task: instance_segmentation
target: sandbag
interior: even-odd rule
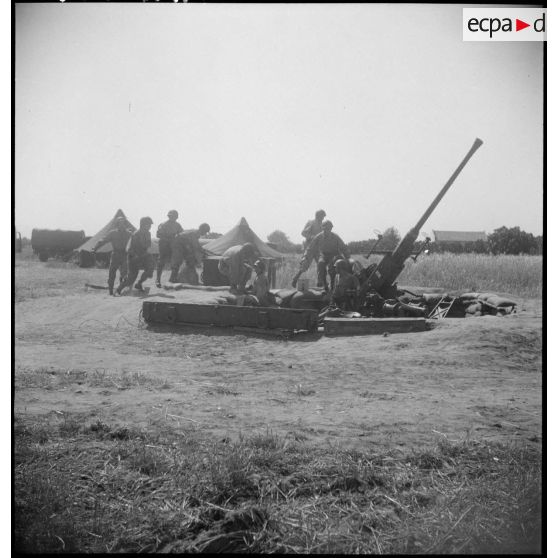
[[[471,300],[477,300],[479,296],[479,292],[467,292],[469,293],[464,293],[459,296],[458,298],[463,302]]]
[[[475,302],[472,304],[468,305],[465,311],[466,316],[476,315],[478,313],[482,312],[482,303],[480,302]]]
[[[328,303],[327,302],[324,292],[312,289],[304,292],[298,291],[290,298],[289,308],[309,309],[314,309],[319,310]]]
[[[485,301],[490,297],[497,296],[493,293],[479,293],[477,298],[479,299],[477,300]]]
[[[516,302],[497,295],[493,295],[485,299],[485,302],[497,308],[501,308],[517,306]]]

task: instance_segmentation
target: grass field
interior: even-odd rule
[[[542,256],[512,255],[455,254],[444,253],[442,254],[431,254],[419,257],[416,262],[407,259],[406,265],[398,281],[400,285],[414,285],[445,288],[449,291],[494,292],[505,293],[516,296],[537,298],[542,296]],[[289,255],[277,273],[278,288],[290,288],[290,283],[298,268],[299,256]],[[355,256],[364,266],[379,261],[380,257],[376,255],[367,260],[362,256]],[[315,265],[313,264],[306,275],[312,282],[316,280]]]

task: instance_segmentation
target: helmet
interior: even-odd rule
[[[326,216],[326,212],[322,209],[320,209],[316,211],[315,215],[317,218],[322,217],[322,218]]]
[[[327,229],[331,230],[333,227],[332,221],[326,220],[324,222],[323,220],[322,227],[323,229]]]
[[[344,270],[346,271],[350,271],[351,269],[350,263],[347,260],[340,258],[335,261],[334,266],[337,272],[338,271]]]
[[[210,225],[206,223],[202,223],[199,227],[199,231],[204,235],[210,232]]]
[[[171,217],[178,218],[178,213],[177,211],[173,209],[168,212],[167,216],[171,218]]]
[[[140,220],[140,226],[144,224],[149,224],[149,225],[153,224],[153,220],[150,217],[146,216],[147,217],[142,217]]]

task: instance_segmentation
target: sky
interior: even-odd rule
[[[177,209],[185,229],[207,221],[215,232],[227,233],[243,216],[262,239],[278,228],[298,243],[304,223],[322,207],[344,241],[367,239],[393,225],[403,234],[415,224],[478,137],[484,141],[423,228],[426,233],[436,230],[492,231],[499,226],[517,226],[538,236],[543,228],[543,42],[463,42],[462,37],[462,5],[330,4],[71,4],[16,5],[15,52],[15,225],[27,237],[33,228],[61,228],[96,233],[121,208],[135,225],[144,214],[161,223],[170,209]]]

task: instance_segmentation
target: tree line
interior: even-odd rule
[[[537,236],[522,230],[518,226],[510,228],[503,226],[494,230],[491,234],[487,235],[487,240],[479,240],[472,242],[456,242],[439,244],[432,242],[429,247],[429,252],[475,253],[492,254],[507,254],[516,255],[521,254],[542,255],[544,246],[544,240],[542,235]],[[302,244],[293,243],[283,231],[276,230],[267,236],[268,241],[279,251],[285,253],[302,253]],[[378,250],[393,250],[401,239],[401,235],[395,227],[388,227],[382,234],[382,240],[374,247]],[[368,253],[376,241],[374,238],[365,240],[353,241],[347,243],[349,251],[354,254],[363,254]],[[418,240],[415,244],[415,249],[418,249],[422,242]]]

